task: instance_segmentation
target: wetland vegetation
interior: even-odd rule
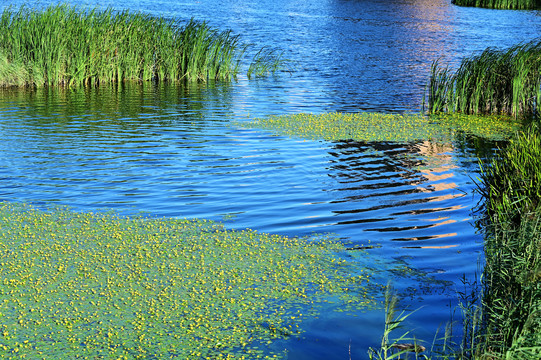
[[[0,279],[0,357],[53,358],[213,358],[261,358],[264,349],[275,339],[298,335],[302,321],[316,317],[323,309],[338,308],[342,311],[367,308],[374,303],[369,286],[371,276],[343,258],[343,244],[319,237],[316,241],[261,233],[248,229],[241,231],[226,230],[221,224],[203,220],[184,220],[141,217],[120,217],[111,213],[81,213],[62,208],[44,211],[25,205],[2,203],[0,207]]]
[[[480,189],[485,199],[482,223],[485,229],[485,267],[483,271],[482,308],[479,324],[479,335],[474,348],[476,355],[490,355],[508,359],[538,359],[541,355],[541,193],[541,138],[538,124],[533,124],[515,135],[505,148],[501,149],[492,159],[482,165]]]
[[[529,42],[516,45],[504,50],[488,48],[480,54],[465,58],[454,73],[449,67],[441,66],[437,61],[433,63],[428,88],[428,96],[427,109],[429,113],[455,112],[466,114],[503,114],[518,117],[528,117],[538,115],[538,107],[541,102],[541,40],[537,39]]]
[[[129,80],[136,81],[231,80],[239,73],[242,60],[249,46],[242,44],[238,35],[233,35],[231,31],[219,31],[202,22],[191,20],[186,25],[173,20],[155,17],[139,12],[125,11],[117,12],[110,8],[105,10],[82,10],[66,4],[59,4],[40,10],[24,6],[16,10],[8,8],[0,14],[0,86],[95,86],[106,83],[117,83]],[[281,62],[280,57],[270,49],[264,48],[255,55],[248,71],[250,76],[260,76],[277,70]]]
[[[541,7],[541,1],[537,0],[452,0],[453,4],[461,6],[468,6],[489,8],[498,9],[511,9],[518,10],[537,9]]]
[[[237,123],[241,127],[267,129],[279,134],[315,140],[338,141],[342,140],[407,142],[421,140],[450,141],[455,133],[462,133],[483,137],[488,139],[497,140],[507,139],[518,127],[518,123],[511,118],[503,116],[466,116],[458,114],[431,116],[427,116],[417,113],[396,114],[374,113],[366,112],[362,113],[347,113],[299,114],[268,117],[247,122]]]
[[[357,310],[374,305],[368,274],[344,259],[344,245],[326,238],[302,239],[260,233],[251,230],[233,231],[211,221],[124,217],[114,214],[74,212],[66,209],[40,210],[27,205],[0,203],[0,295],[0,353],[7,357],[19,357],[210,358],[255,358],[284,355],[267,349],[274,340],[299,335],[304,321],[311,319],[328,307]],[[238,73],[246,47],[230,32],[220,32],[194,20],[185,25],[139,13],[90,10],[86,13],[63,4],[40,12],[27,8],[5,11],[0,18],[0,80],[3,86],[91,86],[128,81],[230,80]],[[540,225],[541,144],[538,127],[533,126],[515,136],[489,161],[483,164],[479,190],[486,200],[482,225],[485,232],[485,265],[476,303],[465,307],[465,336],[462,344],[444,344],[442,352],[431,358],[490,359],[538,359],[541,351]],[[408,142],[429,139],[447,141],[457,132],[495,140],[508,139],[518,128],[515,118],[536,116],[540,98],[539,41],[518,45],[505,51],[491,49],[465,60],[455,75],[435,62],[429,88],[428,109],[433,115],[365,113],[353,114],[336,113],[277,116],[236,124],[243,127],[266,129],[284,135],[311,139]],[[395,318],[396,299],[385,304],[388,311],[382,346],[386,352],[372,354],[381,358],[396,358],[389,335],[405,318],[403,311]],[[248,76],[277,71],[277,62],[273,52],[263,49],[249,67]],[[493,114],[487,117],[469,114]]]

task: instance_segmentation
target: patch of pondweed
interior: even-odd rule
[[[316,315],[319,307],[331,298],[337,301],[344,295],[352,308],[361,309],[374,301],[366,290],[369,279],[358,267],[340,257],[343,246],[329,239],[320,238],[316,241],[259,233],[253,230],[227,231],[221,224],[203,220],[187,220],[120,217],[114,214],[79,213],[63,209],[41,211],[26,205],[2,203],[0,209],[0,357],[53,358],[213,358],[260,358],[267,354],[253,344],[267,344],[278,338],[294,336],[302,331],[302,320]]]
[[[315,140],[320,139],[332,141],[338,140],[377,141],[387,141],[404,142],[435,139],[435,140],[448,141],[453,139],[453,135],[459,132],[466,133],[485,138],[497,140],[509,137],[519,124],[507,117],[497,116],[486,117],[476,116],[467,116],[456,114],[432,116],[426,116],[419,114],[352,113],[304,114],[273,116],[248,122],[237,123],[238,126],[271,130],[279,134]]]

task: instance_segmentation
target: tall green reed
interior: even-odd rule
[[[520,223],[529,217],[535,217],[537,213],[541,211],[541,136],[538,127],[534,125],[516,135],[495,157],[480,165],[481,170],[479,191],[485,199],[485,209],[488,220],[501,226],[508,223],[519,227]]]
[[[393,292],[391,285],[389,283],[386,288],[385,297],[385,321],[384,330],[380,345],[378,349],[370,348],[368,354],[370,360],[385,360],[400,359],[403,355],[407,358],[410,353],[414,354],[415,359],[429,359],[426,355],[420,353],[426,350],[423,346],[418,344],[416,339],[408,337],[409,330],[396,339],[390,340],[390,334],[403,327],[405,321],[413,312],[407,313],[403,309],[397,316],[398,297]],[[403,341],[412,341],[412,343],[406,343]]]
[[[464,59],[457,70],[453,72],[447,67],[441,67],[437,61],[432,64],[430,80],[427,85],[428,105],[423,99],[423,106],[429,113],[450,112],[458,112],[466,114],[503,114],[518,117],[525,117],[537,115],[541,97],[541,40],[537,39],[530,42],[516,45],[506,50],[499,50],[491,48],[486,49],[480,54]]]
[[[505,148],[499,150],[493,158],[481,164],[481,172],[478,190],[484,197],[484,217],[481,222],[485,230],[485,268],[483,274],[482,326],[479,332],[482,345],[481,354],[486,357],[512,359],[541,359],[541,136],[539,126],[534,123],[511,139]]]
[[[5,75],[0,78],[0,83],[4,86],[25,84],[29,86],[64,85],[98,85],[104,83],[115,83],[128,80],[147,81],[214,80],[231,80],[239,73],[241,60],[248,46],[240,44],[240,38],[229,31],[219,31],[210,27],[207,23],[191,20],[183,26],[176,21],[154,17],[143,13],[126,11],[117,12],[110,8],[103,10],[82,10],[63,3],[38,10],[25,6],[18,9],[8,8],[0,15],[0,53],[2,57],[0,64],[0,75],[13,73],[16,66],[21,74],[15,77]],[[269,62],[273,59],[262,59]]]
[[[452,3],[461,6],[465,6],[480,7],[498,9],[512,9],[519,10],[532,9],[536,9],[541,7],[541,1],[537,0],[453,0]]]

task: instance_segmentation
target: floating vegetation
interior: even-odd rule
[[[519,10],[536,9],[541,8],[541,1],[537,0],[453,0],[452,3],[456,5],[463,6],[480,7],[498,9],[510,9]]]
[[[456,112],[467,114],[503,114],[518,117],[529,117],[538,113],[538,107],[541,102],[541,40],[537,39],[527,43],[516,45],[506,50],[499,50],[491,48],[484,50],[481,54],[464,59],[457,71],[453,73],[448,67],[442,67],[435,61],[432,66],[431,75],[428,85],[428,104],[427,109],[429,113]]]
[[[229,80],[235,77],[239,71],[240,62],[248,47],[240,44],[239,36],[227,31],[217,31],[205,23],[192,20],[184,26],[173,20],[158,18],[139,12],[116,12],[110,8],[106,10],[81,10],[66,4],[50,6],[41,11],[24,6],[17,10],[8,7],[0,16],[0,86],[95,85],[133,80],[140,81],[156,81],[205,80],[209,79]],[[271,52],[264,51],[255,55],[252,73],[259,75],[276,71],[281,63]]]
[[[253,230],[233,231],[224,229],[221,224],[203,220],[156,219],[141,217],[120,217],[114,214],[79,213],[63,209],[43,212],[30,206],[2,203],[0,209],[0,357],[43,358],[142,358],[146,359],[179,358],[255,358],[277,355],[261,350],[275,339],[300,334],[304,319],[316,316],[324,303],[333,301],[342,310],[360,310],[371,304],[372,300],[367,289],[369,278],[359,267],[343,259],[343,246],[328,239],[307,240],[259,233]]]
[[[496,140],[507,138],[519,125],[507,117],[499,116],[482,117],[478,116],[466,116],[457,114],[433,116],[424,116],[420,114],[351,113],[304,114],[273,116],[248,122],[237,123],[236,125],[249,128],[268,129],[284,135],[309,139],[339,140],[376,141],[385,141],[404,142],[433,139],[442,140],[451,140],[454,133],[461,132]]]

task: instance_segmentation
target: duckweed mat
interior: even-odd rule
[[[28,205],[0,203],[0,357],[37,359],[96,358],[112,359],[133,358],[157,359],[170,358],[246,358],[281,357],[265,348],[274,340],[301,334],[304,320],[315,317],[329,301],[342,310],[358,311],[373,303],[368,287],[369,278],[358,265],[343,259],[343,245],[324,237],[313,240],[266,234],[251,230],[227,230],[219,223],[203,220],[156,219],[142,216],[123,217],[113,213],[81,213],[62,208],[43,211]]]
[[[254,120],[249,122],[235,123],[239,127],[265,129],[287,136],[304,138],[314,140],[324,140],[335,141],[342,140],[406,142],[424,140],[448,141],[453,139],[453,135],[459,132],[494,140],[501,140],[507,138],[519,128],[519,123],[509,117],[499,116],[479,116],[455,114],[426,116],[417,113],[407,114],[363,113],[336,113],[312,114],[303,113],[292,115],[273,116]]]

